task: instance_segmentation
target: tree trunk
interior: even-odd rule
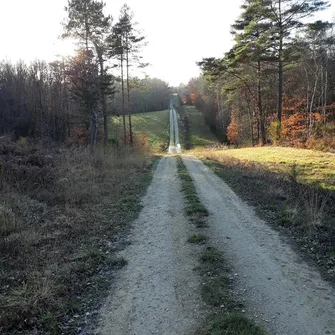
[[[129,135],[130,141],[130,145],[133,146],[133,136],[132,129],[131,110],[130,92],[129,75],[129,57],[128,38],[128,34],[126,37],[126,47],[127,45],[126,52],[126,77],[127,95],[127,108],[129,123],[129,130],[130,134]]]
[[[121,85],[122,103],[122,112],[123,124],[124,140],[124,144],[125,146],[127,142],[126,125],[125,108],[124,90],[124,83],[123,66],[123,54],[121,54]]]
[[[262,100],[261,85],[261,63],[259,59],[258,61],[258,76],[257,80],[258,106],[259,121],[260,129],[261,141],[262,145],[265,145],[266,144],[265,123],[263,112]]]
[[[278,93],[277,112],[277,118],[280,124],[282,120],[282,109],[283,89],[283,64],[282,55],[283,41],[281,36],[280,38],[280,42],[279,53],[278,58],[279,56],[278,65]]]
[[[104,146],[106,146],[108,142],[108,124],[107,105],[106,96],[104,88],[104,64],[102,55],[100,53],[99,57],[100,73],[100,84],[101,104],[103,117],[104,127]]]
[[[282,15],[281,0],[279,0],[278,4],[279,4],[279,40],[278,61],[278,91],[277,112],[277,117],[279,124],[278,135],[277,133],[278,138],[280,138],[280,134],[282,117],[282,110],[283,88],[283,58],[282,60],[283,52],[283,43],[284,35],[283,28]]]
[[[98,114],[94,111],[92,111],[91,117],[90,132],[91,137],[90,141],[91,151],[93,154],[94,150],[94,149],[97,143],[98,131]]]

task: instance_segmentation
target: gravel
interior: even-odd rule
[[[207,234],[211,243],[224,253],[228,262],[233,268],[233,279],[236,292],[244,302],[248,314],[260,323],[273,335],[312,335],[335,334],[335,293],[333,288],[323,280],[317,270],[313,268],[303,261],[280,236],[255,214],[253,209],[245,203],[218,177],[200,161],[193,157],[183,156],[183,160],[194,182],[201,201],[206,206],[210,213]],[[254,196],[257,197],[257,189]]]
[[[204,319],[205,315],[200,295],[199,278],[194,269],[197,265],[198,246],[191,245],[186,241],[192,233],[192,228],[183,214],[184,204],[180,182],[177,176],[176,159],[172,157],[163,157],[159,163],[155,173],[153,181],[142,203],[144,207],[139,217],[135,222],[130,238],[132,242],[120,255],[128,261],[128,265],[121,270],[100,313],[101,317],[100,324],[95,333],[103,335],[140,335],[159,334],[180,335],[194,334],[196,330]]]

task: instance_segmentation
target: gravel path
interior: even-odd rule
[[[255,215],[254,211],[246,203],[242,202],[227,185],[200,161],[192,157],[183,156],[183,160],[195,183],[200,199],[210,212],[208,234],[212,244],[225,253],[226,258],[234,269],[238,292],[244,300],[248,311],[251,315],[256,316],[272,335],[312,335],[335,334],[335,292],[327,283],[323,281],[318,272],[310,267],[284,242],[280,238],[277,232],[273,230]]]
[[[163,157],[156,170],[153,181],[142,203],[144,207],[139,217],[135,222],[130,239],[133,243],[125,249],[122,255],[128,261],[128,265],[121,271],[101,312],[102,318],[97,334],[106,335],[147,335],[151,334],[182,335],[193,334],[204,317],[197,274],[193,269],[197,266],[198,248],[186,242],[191,233],[192,227],[183,215],[184,204],[182,195],[180,182],[177,176],[176,159],[172,157]]]

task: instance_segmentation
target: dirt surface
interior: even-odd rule
[[[177,176],[176,159],[172,157],[163,157],[159,163],[155,173],[153,181],[142,203],[144,207],[139,217],[134,223],[134,227],[130,237],[131,244],[120,254],[129,262],[127,266],[121,270],[101,312],[102,317],[96,334],[107,335],[141,335],[158,334],[181,335],[194,334],[205,315],[200,295],[199,278],[194,269],[197,265],[198,247],[193,246],[186,242],[188,238],[192,233],[192,227],[183,214],[184,204],[180,182]]]
[[[234,269],[234,277],[236,292],[244,302],[248,313],[262,324],[273,335],[310,335],[335,334],[335,293],[331,286],[320,277],[319,273],[304,262],[279,235],[263,221],[257,217],[252,208],[240,200],[227,185],[200,161],[192,157],[183,156],[183,160],[196,186],[200,199],[210,212],[208,234],[211,243],[224,252],[225,257]]]

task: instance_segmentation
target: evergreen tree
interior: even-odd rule
[[[258,0],[246,0],[242,6],[243,11],[238,20],[236,20],[232,27],[232,34],[235,35],[235,45],[229,54],[231,61],[230,66],[237,66],[240,64],[247,64],[255,69],[257,73],[257,97],[256,101],[257,107],[257,127],[260,133],[261,142],[264,146],[266,142],[265,123],[265,117],[263,109],[262,96],[262,77],[263,63],[267,61],[271,60],[271,40],[268,35],[268,31],[271,25],[266,19],[266,13]]]
[[[131,104],[130,93],[131,91],[129,70],[132,63],[136,63],[141,67],[146,65],[140,62],[140,57],[137,55],[141,46],[143,46],[142,42],[145,38],[142,36],[138,36],[138,31],[135,29],[136,23],[133,22],[133,14],[129,6],[126,4],[121,7],[119,20],[114,27],[114,51],[119,58],[121,70],[121,87],[123,99],[122,107],[122,111],[124,127],[124,141],[126,144],[126,135],[125,116],[126,112],[125,103],[125,96],[127,93],[127,111],[129,126],[129,139],[131,146],[133,143],[132,125],[131,116]],[[125,81],[124,83],[124,66],[126,66]],[[125,83],[126,85],[126,94],[125,91]]]
[[[297,31],[298,28],[302,28],[305,24],[303,20],[315,13],[329,7],[329,1],[313,0],[262,0],[263,4],[263,10],[272,26],[272,27],[269,31],[274,42],[275,42],[274,53],[277,59],[278,69],[278,85],[277,108],[277,117],[279,122],[281,122],[282,114],[283,88],[284,82],[283,78],[285,61],[286,63],[289,59],[289,55],[286,54],[286,49],[292,33]]]
[[[68,19],[66,24],[64,25],[65,31],[64,37],[70,36],[76,39],[81,43],[83,42],[87,55],[94,50],[99,64],[99,78],[96,79],[99,81],[100,92],[99,94],[104,123],[104,143],[106,144],[108,140],[108,118],[106,98],[107,94],[111,92],[108,89],[111,84],[111,77],[107,76],[104,64],[108,55],[105,45],[105,41],[110,30],[111,20],[110,16],[105,17],[103,10],[105,5],[102,1],[86,0],[70,0],[67,7],[65,8],[68,14]],[[93,128],[98,126],[98,121],[91,124]],[[95,118],[97,111],[92,112],[92,120]],[[93,133],[98,131],[97,128]],[[86,58],[87,62],[90,58]]]

